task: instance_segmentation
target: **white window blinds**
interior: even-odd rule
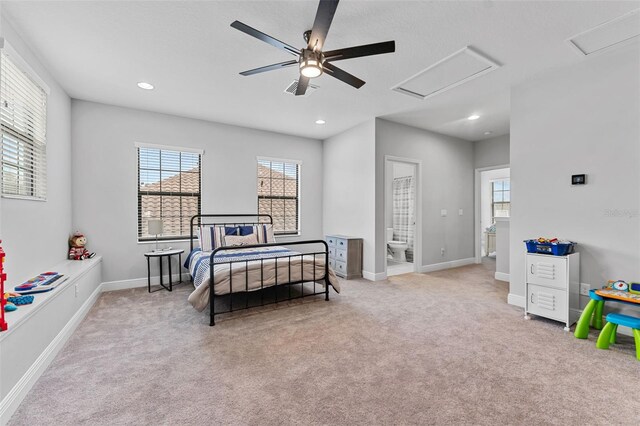
[[[190,221],[194,215],[200,214],[201,202],[201,153],[149,147],[150,146],[138,145],[138,241],[154,240],[156,236],[150,233],[148,224],[150,219],[160,219],[163,223],[163,229],[160,239],[189,239],[191,234]]]
[[[41,87],[15,64],[4,51],[0,55],[0,118],[2,177],[1,187],[3,195],[24,197],[42,200],[46,199],[46,122],[47,96],[45,90]]]
[[[258,158],[257,171],[258,213],[272,215],[274,231],[277,235],[298,234],[300,229],[299,224],[299,205],[300,163],[293,161]]]

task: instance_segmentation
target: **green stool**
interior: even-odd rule
[[[636,357],[640,362],[640,318],[633,317],[626,315],[615,313],[609,313],[606,318],[607,322],[599,335],[596,345],[597,349],[608,349],[610,344],[616,342],[616,332],[619,325],[625,326],[631,328],[633,331],[636,349]]]

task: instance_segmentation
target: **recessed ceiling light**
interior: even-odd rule
[[[319,119],[315,121],[316,124],[321,125],[325,124],[326,122],[325,120]]]
[[[490,131],[486,131],[485,133],[484,131],[484,135],[490,135],[494,132]]]
[[[137,85],[140,88],[146,90],[152,90],[154,89],[154,85],[150,83],[146,82],[138,82]]]
[[[476,120],[480,118],[480,116],[475,114],[474,114],[467,117],[469,121],[470,120]]]

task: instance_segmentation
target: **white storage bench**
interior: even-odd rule
[[[33,304],[20,306],[16,311],[7,313],[8,330],[0,333],[0,425],[6,423],[37,379],[51,362],[92,306],[100,293],[102,280],[102,258],[97,256],[93,258],[81,261],[66,261],[56,266],[53,270],[64,275],[68,278],[51,292],[36,294]],[[12,287],[4,290],[9,292]]]

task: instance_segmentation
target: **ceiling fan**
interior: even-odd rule
[[[242,72],[239,74],[246,76],[298,65],[300,74],[295,96],[304,95],[311,79],[320,76],[323,72],[358,89],[366,83],[336,66],[331,62],[347,59],[395,52],[395,41],[390,41],[339,49],[325,52],[322,49],[334,15],[340,0],[320,0],[312,29],[304,32],[303,36],[307,46],[301,49],[291,46],[236,20],[230,26],[297,57],[297,59],[278,63]]]

